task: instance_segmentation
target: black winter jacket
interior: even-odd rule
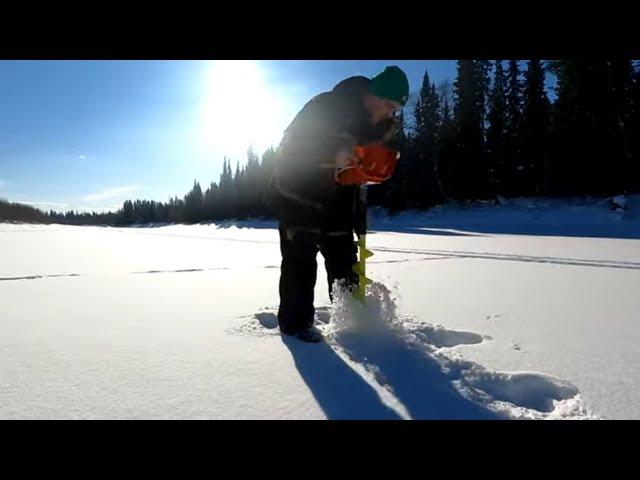
[[[366,206],[362,188],[356,185],[342,186],[335,181],[335,158],[340,149],[379,141],[388,142],[395,132],[395,124],[391,119],[372,126],[369,113],[365,108],[362,100],[370,81],[367,77],[355,76],[340,82],[332,91],[319,94],[307,103],[287,128],[279,147],[275,170],[270,185],[270,197],[280,220],[292,226],[315,229],[328,232],[347,232],[366,233]]]

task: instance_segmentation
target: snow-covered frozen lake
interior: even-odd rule
[[[604,206],[538,205],[406,213],[392,219],[373,215],[368,243],[375,254],[368,262],[369,276],[377,282],[371,290],[367,313],[343,319],[343,304],[330,306],[321,255],[316,295],[317,323],[327,334],[327,344],[310,345],[280,338],[276,326],[280,253],[275,222],[239,222],[235,224],[120,228],[0,223],[0,418],[212,418],[216,419],[467,418],[640,418],[640,222],[634,213],[640,210],[633,202],[627,213],[612,212]]]

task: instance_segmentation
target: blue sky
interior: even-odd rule
[[[391,60],[369,61],[277,61],[235,62],[205,61],[0,61],[0,198],[56,210],[100,210],[120,207],[125,198],[164,201],[175,195],[180,197],[190,189],[195,178],[204,187],[219,179],[224,156],[244,164],[249,143],[253,143],[259,155],[270,144],[278,144],[283,129],[309,98],[328,89],[344,78],[357,74],[373,76],[387,65],[398,65],[408,73],[412,92],[419,88],[426,68],[435,83],[456,77],[455,61],[403,61]]]

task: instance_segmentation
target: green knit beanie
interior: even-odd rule
[[[408,100],[409,90],[409,83],[406,75],[398,66],[389,66],[381,73],[371,79],[369,90],[373,94],[379,97],[394,101],[404,106]]]

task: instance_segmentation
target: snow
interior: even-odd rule
[[[368,274],[375,282],[369,289],[365,306],[339,292],[333,305],[329,302],[322,260],[316,288],[317,324],[328,340],[325,344],[311,345],[280,336],[277,328],[278,286],[280,255],[276,224],[269,220],[218,224],[145,226],[125,228],[0,223],[0,418],[137,418],[308,419],[510,418],[541,419],[640,418],[640,330],[636,325],[640,304],[640,196],[627,196],[625,211],[612,211],[607,200],[510,200],[497,207],[490,203],[441,207],[428,212],[405,212],[392,218],[373,210],[367,244],[375,254],[368,262]]]
[[[623,195],[614,196],[611,200],[612,205],[623,210],[626,209],[627,204],[627,200],[625,196]]]

